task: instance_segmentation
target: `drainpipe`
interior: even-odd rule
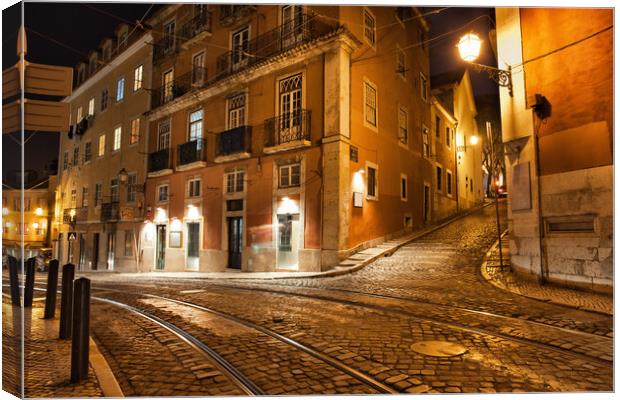
[[[538,134],[535,130],[534,136],[534,140],[536,164],[537,181],[538,201],[538,210],[539,232],[539,242],[540,264],[540,274],[539,281],[542,286],[546,283],[545,269],[546,254],[544,244],[544,229],[542,213],[542,203],[541,180],[541,168],[540,164],[539,141]]]
[[[453,144],[454,148],[455,170],[455,185],[456,207],[456,211],[458,215],[459,209],[459,194],[458,189],[459,185],[458,174],[458,159],[457,142],[456,140],[457,136],[457,132],[458,120],[454,125],[454,135]]]

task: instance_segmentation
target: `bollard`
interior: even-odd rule
[[[88,378],[89,356],[89,328],[90,306],[90,280],[86,278],[80,278],[75,280],[74,285],[74,301],[72,327],[71,367],[71,383],[79,382]]]
[[[26,262],[25,266],[26,274],[24,294],[24,307],[27,308],[32,307],[33,297],[34,293],[35,271],[35,265],[36,263],[35,258],[29,258]]]
[[[73,294],[73,283],[75,271],[75,266],[72,264],[64,264],[62,271],[61,305],[60,315],[59,334],[59,339],[67,339],[71,337],[71,322],[72,316]]]
[[[49,264],[45,305],[45,310],[43,319],[53,319],[55,315],[56,300],[57,294],[58,272],[58,268],[59,264],[58,260],[52,259]]]
[[[12,305],[17,306],[21,305],[19,288],[18,269],[18,265],[17,260],[14,256],[9,256],[9,268],[10,288]]]

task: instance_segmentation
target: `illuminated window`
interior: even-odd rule
[[[282,188],[300,186],[300,163],[280,166],[279,171],[279,187]]]
[[[241,94],[236,96],[229,99],[227,103],[228,107],[228,129],[233,129],[244,125],[246,96],[245,94]]]
[[[158,126],[158,150],[162,150],[170,147],[170,121],[168,118],[167,120],[160,122]]]
[[[227,183],[227,193],[243,192],[244,188],[244,181],[245,171],[237,171],[235,172],[229,173],[226,175]]]
[[[120,77],[117,81],[116,101],[119,102],[123,101],[124,97],[125,83],[125,79]]]
[[[202,138],[202,131],[203,113],[202,109],[190,113],[189,120],[189,141],[193,141],[198,140]]]
[[[376,22],[375,17],[371,14],[369,10],[364,9],[363,13],[364,23],[364,37],[368,44],[375,47],[376,41]]]
[[[367,81],[364,84],[364,100],[365,104],[364,113],[365,123],[373,127],[377,128],[377,90],[375,85]]]
[[[134,144],[139,142],[140,136],[140,118],[136,118],[131,121],[131,129],[130,144]]]
[[[93,116],[94,116],[95,106],[95,99],[94,97],[90,99],[88,105],[88,115]]]
[[[142,88],[143,80],[143,65],[140,65],[134,69],[134,79],[133,90],[134,92]]]
[[[105,153],[105,134],[104,134],[99,137],[98,150],[98,156],[100,157],[104,155]]]
[[[406,144],[408,143],[408,113],[406,109],[400,106],[398,113],[398,125],[399,129],[398,132],[398,138],[401,143]]]
[[[121,141],[122,127],[118,126],[120,127],[115,128],[114,132],[113,151],[119,150],[121,146]]]
[[[79,123],[82,119],[83,110],[81,106],[77,108],[76,115],[76,123]]]

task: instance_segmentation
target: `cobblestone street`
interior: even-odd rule
[[[224,280],[149,278],[124,280],[122,275],[93,276],[93,292],[91,334],[108,362],[125,396],[236,395],[247,393],[234,376],[242,376],[258,394],[319,394],[586,391],[612,391],[613,324],[609,315],[538,301],[500,289],[485,281],[479,272],[483,257],[496,238],[494,207],[485,207],[402,247],[389,257],[381,258],[357,272],[336,277],[265,280]],[[464,354],[426,355],[411,349],[425,341],[442,341],[464,347]]]

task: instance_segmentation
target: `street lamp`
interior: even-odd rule
[[[504,70],[472,62],[479,57],[482,41],[475,33],[470,32],[461,37],[461,38],[457,45],[461,58],[472,66],[478,72],[483,71],[487,73],[490,79],[494,80],[499,86],[507,87],[510,96],[513,97],[512,85],[511,68],[509,65],[508,70]]]
[[[128,179],[128,174],[124,167],[119,171],[118,176],[121,183],[126,183]]]

